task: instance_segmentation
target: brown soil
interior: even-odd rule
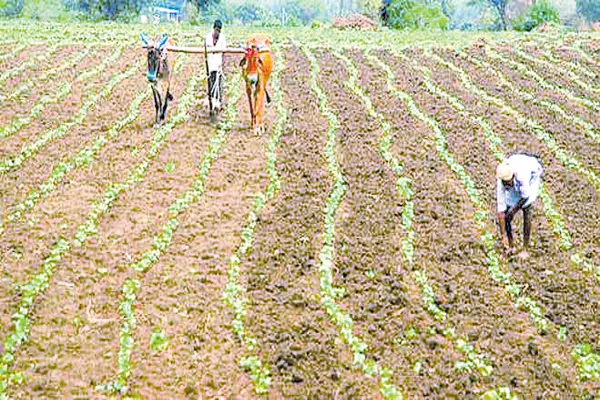
[[[227,259],[239,244],[240,234],[256,193],[261,189],[261,182],[265,181],[265,151],[266,137],[258,137],[247,129],[248,115],[246,98],[242,97],[239,108],[244,124],[230,132],[228,141],[219,158],[214,164],[207,182],[205,197],[191,207],[184,217],[185,223],[178,231],[173,243],[157,265],[148,273],[143,282],[144,286],[139,296],[141,321],[136,337],[139,344],[135,355],[136,367],[131,380],[132,390],[147,398],[186,397],[190,398],[249,397],[253,390],[248,379],[236,363],[242,353],[240,344],[233,340],[230,311],[221,298],[227,279]],[[147,345],[152,329],[161,326],[173,341],[166,355],[154,356]],[[190,137],[188,143],[195,139]]]
[[[532,354],[527,352],[527,348],[547,347],[547,341],[538,335],[529,322],[526,314],[515,311],[508,296],[488,277],[483,246],[479,239],[479,233],[470,217],[474,210],[461,184],[450,170],[436,155],[433,132],[427,128],[419,135],[405,135],[415,130],[404,130],[398,140],[398,154],[413,178],[413,187],[415,194],[416,261],[417,265],[425,268],[451,324],[456,326],[459,336],[468,338],[479,352],[490,357],[494,370],[493,375],[479,387],[488,387],[510,385],[512,389],[528,397],[538,395],[563,392],[568,385],[564,379],[553,375],[549,365],[552,359],[560,357],[560,350],[553,345],[548,353]],[[421,100],[418,96],[424,93],[419,77],[406,66],[394,61],[390,56],[381,53],[381,59],[391,66],[397,77],[398,86],[411,94],[426,111],[435,115],[439,106],[434,99]],[[402,115],[407,112],[398,110],[404,104],[399,100],[388,95],[383,77],[379,71],[372,79],[364,82],[364,87],[370,87],[377,105],[389,115]],[[444,390],[430,393],[442,397],[448,392]],[[456,379],[448,377],[444,380],[452,382]],[[464,393],[465,389],[459,387],[458,393]]]
[[[17,99],[5,102],[2,106],[5,111],[1,114],[0,123],[3,124],[11,122],[15,116],[28,116],[31,110],[31,106],[37,102],[44,94],[54,98],[60,85],[65,81],[70,83],[72,91],[64,101],[72,104],[78,104],[79,100],[78,94],[80,85],[74,79],[76,72],[81,71],[101,61],[99,54],[93,50],[74,68],[69,68],[42,83],[38,80],[48,71],[60,67],[65,60],[70,60],[76,57],[78,53],[86,50],[83,46],[64,46],[58,48],[57,52],[51,57],[40,63],[36,62],[33,67],[28,68],[21,73],[9,79],[3,83],[3,94],[7,95],[18,89],[29,81],[35,82],[33,86],[25,92]],[[61,112],[49,112],[49,106],[40,119],[42,125],[37,132],[41,132],[43,128],[48,129],[66,116]],[[41,49],[27,53],[28,58],[39,55],[47,54],[47,50]],[[4,145],[0,154],[4,157]],[[12,64],[10,68],[16,66]]]
[[[596,101],[600,101],[600,94],[598,93],[590,92],[585,90],[576,83],[571,81],[569,71],[559,66],[559,71],[544,68],[543,65],[532,61],[520,58],[514,55],[510,48],[500,48],[504,53],[511,57],[515,58],[519,61],[527,65],[549,81],[564,87],[568,87],[573,92],[582,97],[592,99]],[[577,74],[581,79],[581,81],[599,90],[597,83],[581,74]],[[531,48],[527,48],[526,52],[531,56],[542,59],[540,51]]]
[[[42,200],[38,206],[25,218],[15,223],[8,223],[4,233],[0,251],[5,261],[2,272],[2,279],[5,283],[0,290],[0,298],[7,298],[14,284],[26,282],[29,277],[38,270],[47,254],[47,249],[61,236],[70,238],[87,214],[92,200],[104,192],[104,184],[112,181],[104,181],[96,174],[96,170],[92,169],[93,173],[84,181],[85,189],[77,185],[65,186],[69,181],[60,186],[46,200]],[[93,108],[82,124],[74,127],[61,139],[52,141],[17,170],[3,175],[2,202],[7,205],[5,212],[11,212],[14,206],[24,200],[32,188],[38,189],[39,185],[47,180],[55,166],[61,162],[72,159],[79,150],[90,145],[98,134],[108,131],[115,121],[127,115],[129,104],[137,92],[145,86],[144,81],[138,77],[125,80],[116,87],[111,97]],[[69,115],[75,115],[86,98],[82,97],[79,101],[71,100],[62,108],[57,106],[47,110],[48,114],[64,119],[65,112]],[[33,142],[35,129],[41,129],[39,124],[33,123],[18,136],[24,144]],[[116,69],[104,73],[96,84],[90,83],[85,85],[96,91],[103,86],[111,75],[115,73]],[[119,64],[118,68],[126,69],[136,61],[130,56],[125,56]],[[11,303],[3,302],[1,307],[13,308]],[[10,312],[1,312],[2,317],[9,318]],[[15,253],[23,254],[18,258],[14,257]],[[77,181],[77,176],[68,179]],[[130,164],[122,164],[125,168]],[[83,88],[82,93],[88,92]]]
[[[563,168],[563,172],[559,173],[564,183],[554,188],[555,193],[560,187],[573,187],[568,196],[560,196],[554,195],[555,206],[563,216],[566,224],[573,236],[574,242],[578,248],[582,248],[586,257],[592,258],[597,265],[600,261],[600,257],[591,249],[599,244],[600,227],[592,221],[597,221],[600,216],[600,209],[597,201],[598,193],[589,182],[576,172],[564,169],[560,164],[552,155],[544,156],[546,169],[552,164]],[[547,111],[528,104],[527,108],[523,107],[522,112],[531,117],[550,130],[557,141],[566,149],[570,150],[585,166],[600,175],[600,156],[598,144],[589,139],[584,133],[555,120],[554,116],[549,116]],[[476,83],[485,85],[487,92],[495,93],[504,98],[510,98],[510,105],[521,104],[518,100],[510,97],[507,93],[499,92],[497,86],[479,75],[471,69],[467,69]],[[505,137],[506,142],[514,145],[512,151],[532,151],[530,142],[512,142],[511,137]],[[546,174],[546,180],[558,177],[553,174]],[[452,87],[459,90],[460,82],[455,82]],[[501,128],[497,128],[497,132],[502,132]],[[550,153],[546,149],[546,154]]]
[[[27,391],[59,393],[66,390],[63,396],[93,392],[94,384],[112,378],[115,371],[118,348],[120,318],[117,308],[122,296],[120,290],[123,281],[129,274],[126,265],[147,249],[149,240],[138,242],[153,224],[157,230],[171,201],[193,181],[197,165],[204,151],[211,130],[206,126],[198,129],[196,124],[188,123],[189,127],[174,130],[157,159],[148,172],[145,180],[122,195],[99,226],[99,234],[89,238],[81,249],[75,248],[72,255],[63,261],[54,278],[56,282],[66,282],[67,285],[51,285],[35,318],[41,321],[32,328],[32,341],[23,352],[41,366],[32,375]],[[153,131],[154,111],[152,100],[148,99],[142,106],[142,113],[138,120],[122,134],[121,140],[105,147],[92,168],[75,172],[65,186],[43,202],[41,208],[56,218],[69,218],[71,222],[66,237],[72,237],[75,227],[86,218],[93,200],[101,196],[110,183],[126,180],[133,166],[146,154]],[[76,315],[88,327],[69,337],[60,334]],[[175,98],[183,93],[187,79],[178,79],[173,90]],[[175,172],[167,174],[165,164],[170,161],[175,162]],[[61,353],[60,364],[54,364],[52,356]],[[54,368],[62,374],[47,376],[47,371]],[[181,76],[189,77],[193,71],[189,66]],[[205,140],[191,143],[201,133]],[[39,269],[40,262],[32,265],[33,272]],[[130,151],[138,147],[140,151],[136,156]],[[50,219],[48,226],[57,225]],[[68,308],[62,303],[68,298]],[[171,112],[177,108],[176,99]],[[105,274],[98,271],[102,268],[106,268]],[[65,199],[77,199],[65,203]],[[45,249],[40,258],[47,254]],[[48,348],[54,349],[50,354]],[[96,360],[92,365],[90,359]]]
[[[338,137],[338,158],[348,189],[338,213],[336,224],[336,263],[338,270],[335,276],[336,284],[346,288],[348,295],[339,302],[343,308],[348,310],[355,321],[357,333],[370,344],[368,355],[383,366],[391,368],[394,372],[394,383],[411,396],[430,396],[437,390],[471,392],[466,379],[459,378],[448,388],[447,377],[453,375],[452,366],[460,357],[441,335],[428,335],[425,328],[434,324],[422,306],[419,288],[411,277],[411,269],[402,263],[402,241],[407,232],[402,232],[402,212],[404,205],[396,189],[396,178],[379,153],[380,132],[377,125],[366,113],[360,99],[348,94],[342,83],[348,78],[344,65],[328,53],[321,54],[321,68],[320,81],[335,114],[339,116],[341,128]],[[423,127],[412,119],[398,120],[402,130],[423,133]],[[406,346],[397,342],[409,328],[416,329],[419,335]],[[419,361],[423,363],[423,377],[413,373],[412,367]],[[396,138],[404,150],[404,139]],[[367,275],[371,270],[376,275],[370,279]],[[366,76],[371,76],[371,71],[362,70]],[[424,383],[415,389],[415,381]],[[365,89],[374,82],[365,83]]]
[[[511,271],[517,281],[528,286],[528,292],[532,298],[537,299],[551,321],[560,326],[564,325],[568,328],[569,336],[567,343],[571,347],[578,343],[595,343],[600,327],[596,317],[598,310],[599,287],[593,282],[593,277],[577,269],[570,264],[568,254],[559,250],[559,244],[541,210],[536,211],[535,241],[531,253],[532,257],[525,263],[509,260]],[[583,182],[574,174],[565,170],[548,152],[547,148],[531,135],[516,127],[514,121],[492,106],[483,107],[463,92],[461,98],[468,99],[468,108],[488,118],[496,132],[504,139],[506,152],[527,150],[541,155],[546,169],[545,181],[555,198],[562,188],[568,190],[569,195],[560,197],[555,201],[560,210],[561,203],[568,204],[576,198],[580,202],[577,207],[593,208],[597,204],[580,198],[593,195],[594,189],[588,184]],[[492,173],[481,173],[490,170],[489,165],[497,165],[490,155],[486,164],[481,158],[482,152],[475,158],[467,152],[459,161],[472,172],[474,178],[480,183],[480,187],[494,187],[489,182]],[[453,73],[436,65],[434,78],[439,85],[452,92],[459,92],[459,85]],[[584,214],[579,213],[581,226],[593,224],[592,220]],[[443,121],[447,122],[453,114],[447,106],[439,113],[444,115]],[[493,212],[494,197],[493,190],[489,189],[487,198]],[[464,140],[458,140],[454,150],[459,154],[459,149],[465,149]],[[418,61],[429,67],[434,67],[427,59],[421,57]],[[463,127],[467,122],[461,119],[456,126]],[[532,115],[543,123],[543,115]],[[473,135],[469,135],[469,141],[474,142]],[[564,213],[574,217],[578,213]],[[488,91],[492,84],[485,86]]]
[[[501,255],[502,267],[536,300],[555,327],[566,326],[568,335],[564,344],[552,335],[539,335],[525,312],[515,309],[509,296],[489,277],[480,233],[471,217],[475,211],[460,181],[436,153],[434,131],[411,116],[404,103],[387,92],[385,76],[357,51],[347,54],[360,65],[361,85],[393,128],[393,151],[403,165],[414,189],[415,268],[424,269],[448,320],[443,325],[434,321],[424,308],[421,291],[401,255],[403,201],[396,192],[396,178],[378,152],[381,134],[377,122],[367,115],[359,99],[342,84],[347,77],[344,65],[325,50],[316,53],[322,71],[318,78],[340,123],[335,150],[348,189],[336,214],[334,283],[347,291],[338,304],[355,320],[355,333],[370,345],[366,355],[393,371],[392,383],[414,399],[478,398],[485,390],[506,386],[525,399],[581,398],[585,390],[598,394],[598,383],[581,383],[569,353],[579,343],[599,344],[600,287],[591,275],[573,267],[539,206],[536,211],[531,257],[526,263]],[[130,393],[145,398],[256,398],[250,377],[238,364],[246,349],[231,332],[231,309],[221,300],[227,279],[227,258],[234,253],[255,195],[266,186],[265,148],[275,120],[274,106],[268,111],[266,132],[261,138],[249,132],[247,103],[244,92],[238,107],[240,114],[208,178],[204,196],[183,213],[172,243],[148,273],[138,275],[126,266],[147,251],[167,219],[167,207],[193,184],[215,128],[208,123],[201,101],[206,90],[202,86],[190,120],[174,129],[144,179],[124,192],[100,222],[98,232],[63,258],[45,293],[35,300],[29,341],[17,350],[12,370],[25,372],[27,382],[11,385],[10,398],[105,398],[93,388],[114,378],[118,367],[121,289],[125,279],[135,276],[143,283],[135,307],[138,324],[134,331]],[[240,265],[248,312],[245,322],[248,335],[257,339],[262,362],[272,371],[273,383],[267,398],[381,398],[377,380],[366,375],[352,363],[352,353],[321,305],[319,271],[326,204],[333,183],[325,154],[327,124],[309,87],[309,63],[298,48],[287,48],[282,84],[289,117],[276,159],[282,187],[264,209],[256,226],[252,248]],[[109,184],[123,181],[148,150],[153,131],[154,106],[150,97],[142,104],[141,116],[107,144],[91,167],[74,171],[22,221],[6,225],[0,241],[0,334],[6,338],[19,295],[12,285],[26,282],[38,272],[53,243],[61,236],[70,238]],[[461,87],[454,73],[424,57],[419,50],[408,52],[418,63],[434,68],[433,80],[465,101],[467,109],[486,117],[503,141],[502,151],[527,150],[541,155],[546,172],[545,183],[574,238],[576,248],[600,266],[600,207],[596,189],[578,174],[564,168],[536,138],[497,108],[486,104]],[[53,167],[91,144],[96,135],[127,114],[130,101],[147,84],[138,74],[115,87],[112,97],[93,109],[86,121],[24,163],[19,170],[0,176],[1,213],[5,214],[48,177]],[[495,198],[493,176],[496,163],[478,126],[456,113],[447,102],[428,93],[418,74],[386,52],[376,53],[397,73],[397,86],[411,94],[426,114],[434,116],[447,136],[449,150],[470,175],[493,214]],[[73,84],[73,93],[61,104],[48,107],[41,118],[0,144],[0,157],[13,153],[79,111],[88,90],[104,86],[112,74],[139,61],[139,51],[131,46],[114,67],[89,81],[76,83],[74,75],[100,61],[98,53],[54,81],[68,80]],[[547,110],[524,102],[497,87],[496,81],[447,52],[437,52],[468,71],[475,81],[549,128],[559,141],[593,170],[600,164],[600,152],[580,130],[554,118]],[[441,332],[449,326],[491,360],[494,370],[490,377],[455,371],[454,362],[465,358]],[[494,63],[517,85],[551,98],[598,123],[597,115],[536,88],[511,69]],[[204,65],[192,56],[175,81],[170,116],[176,114],[177,102],[192,74],[200,74]],[[27,115],[38,97],[55,89],[54,82],[36,86],[27,100],[6,106],[16,115]],[[153,354],[148,344],[154,328],[161,328],[171,342],[167,350]],[[54,59],[3,85],[9,88],[54,66]],[[536,67],[540,74],[579,93],[574,84]],[[75,46],[61,50],[62,57],[81,50]],[[227,77],[238,67],[227,60]],[[586,43],[586,51],[599,52],[595,44]],[[411,338],[404,337],[411,328],[417,333]],[[421,361],[420,373],[412,367]]]
[[[247,272],[247,286],[250,303],[246,320],[249,334],[258,339],[263,361],[272,368],[274,382],[271,396],[278,398],[300,397],[319,398],[351,397],[370,398],[376,396],[377,386],[374,380],[366,379],[361,372],[352,369],[352,356],[346,345],[342,343],[336,328],[328,319],[320,304],[319,285],[319,252],[322,246],[323,220],[327,196],[332,185],[323,151],[325,144],[326,122],[320,115],[316,101],[310,90],[308,74],[309,61],[295,47],[286,53],[286,65],[290,66],[283,75],[284,100],[289,110],[288,126],[277,154],[279,172],[282,186],[275,199],[264,209],[255,233],[253,251],[241,268]]]
[[[490,88],[489,94],[502,98],[505,102],[525,116],[543,116],[543,120],[537,120],[543,128],[549,131],[561,146],[576,155],[585,167],[600,172],[600,145],[587,135],[585,131],[577,125],[568,121],[543,106],[524,101],[509,89],[501,87],[498,79],[482,71],[469,62],[454,56],[447,51],[440,54],[447,60],[464,69],[472,80],[478,85],[487,84]],[[558,105],[566,109],[567,113],[580,116],[600,127],[600,119],[597,114],[581,106],[575,105],[566,98],[554,95],[548,99],[545,91],[535,90],[538,86],[535,81],[520,77],[520,73],[513,70],[504,71],[510,82],[515,82],[516,89],[524,89],[536,93],[539,98],[555,101]],[[495,60],[485,60],[490,62],[497,68],[503,65]],[[478,54],[475,58],[483,58]],[[576,136],[579,140],[571,140]],[[556,98],[562,98],[557,102]]]

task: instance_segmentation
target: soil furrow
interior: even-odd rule
[[[558,66],[548,67],[539,62],[527,59],[520,56],[522,53],[516,54],[512,48],[508,47],[500,47],[495,48],[504,54],[521,62],[527,65],[531,68],[537,71],[548,80],[552,82],[568,88],[579,96],[590,98],[596,101],[600,101],[600,93],[593,92],[599,89],[596,82],[591,81],[584,76],[578,74],[574,74],[569,71]],[[541,59],[535,50],[528,49],[526,55]],[[574,82],[573,77],[578,77],[580,83]],[[593,90],[589,90],[581,86],[589,86]]]
[[[146,398],[221,398],[250,397],[253,389],[249,379],[237,365],[242,349],[231,334],[231,318],[227,306],[221,299],[227,280],[225,261],[238,244],[240,234],[256,193],[260,191],[267,177],[264,165],[266,136],[257,136],[249,128],[249,112],[246,98],[242,97],[238,105],[239,117],[244,121],[231,131],[226,146],[214,164],[206,184],[206,192],[202,200],[190,207],[186,214],[186,223],[179,228],[172,244],[156,266],[147,274],[138,298],[140,319],[135,340],[139,344],[133,354],[137,366],[130,379],[132,391]],[[154,327],[161,327],[171,340],[169,351],[154,356],[148,345],[148,340]]]
[[[425,326],[436,325],[421,305],[419,289],[412,280],[411,271],[402,261],[402,240],[406,232],[402,232],[402,218],[401,211],[404,205],[397,192],[395,177],[379,153],[380,133],[371,117],[367,117],[359,98],[349,97],[342,83],[347,77],[344,66],[327,54],[322,54],[320,81],[334,111],[340,117],[341,130],[338,141],[340,166],[348,186],[348,190],[341,205],[336,223],[336,257],[337,273],[334,277],[336,284],[345,288],[347,294],[340,302],[355,320],[358,333],[370,346],[367,354],[372,355],[375,361],[390,368],[394,373],[391,379],[406,389],[409,396],[416,391],[422,396],[428,390],[416,383],[424,379],[413,372],[412,367],[418,362],[422,362],[424,371],[422,375],[428,378],[440,376],[440,380],[430,385],[439,387],[443,380],[442,376],[452,375],[452,364],[460,358],[444,338],[432,338],[426,331]],[[418,332],[417,336],[404,345],[399,343],[403,333],[412,328]],[[402,121],[407,124],[402,127],[404,132],[418,131],[420,126],[414,121]],[[442,360],[434,367],[425,360]],[[433,369],[445,371],[432,373]]]
[[[522,113],[530,116],[540,122],[542,126],[550,132],[561,146],[571,152],[587,167],[598,172],[600,164],[600,145],[587,135],[581,128],[570,121],[566,121],[558,115],[539,105],[526,102],[506,88],[501,88],[497,79],[490,76],[474,66],[447,52],[439,52],[445,59],[464,69],[475,83],[479,85],[486,84],[490,89],[491,94],[502,98]],[[600,119],[596,116],[587,120],[599,126]],[[507,72],[510,80],[515,83],[514,72]],[[524,87],[528,91],[535,87],[535,82],[529,82],[529,87]],[[584,113],[585,118],[591,117],[590,113]],[[517,88],[523,87],[517,84]],[[540,96],[541,92],[536,94]]]
[[[541,211],[536,211],[531,258],[525,262],[511,260],[509,264],[517,281],[528,285],[530,295],[541,302],[548,318],[558,326],[567,326],[569,334],[568,344],[573,345],[581,342],[594,343],[600,332],[600,325],[597,320],[598,310],[599,288],[593,281],[593,277],[578,270],[570,264],[569,255],[559,249],[558,240],[554,235],[548,221],[540,217]],[[591,239],[582,243],[575,243],[585,248],[595,249],[597,239],[583,233],[587,230],[595,228],[589,214],[581,213],[582,209],[592,211],[594,215],[599,215],[597,196],[596,191],[574,173],[567,171],[560,163],[555,160],[544,144],[530,134],[517,127],[515,121],[494,106],[482,106],[475,98],[468,95],[457,80],[454,73],[436,64],[432,64],[429,59],[421,58],[419,62],[434,70],[433,78],[436,83],[450,92],[459,94],[469,109],[478,115],[483,115],[489,120],[492,126],[504,140],[507,153],[513,151],[527,151],[540,155],[545,169],[545,181],[551,193],[560,193],[567,189],[568,196],[557,197],[557,203],[567,217],[567,224],[570,230],[579,225],[580,239]],[[474,178],[482,184],[488,183],[487,197],[491,210],[495,213],[495,200],[493,180],[493,173],[488,172],[497,164],[489,158],[488,166],[474,166],[481,156],[475,157],[467,152],[463,157],[466,166],[470,166]],[[486,91],[493,85],[489,83],[484,87]],[[516,230],[518,241],[522,233]],[[594,254],[586,251],[586,255]]]
[[[99,179],[98,171],[92,168],[94,178],[81,181],[74,180],[74,184],[63,183],[51,196],[40,203],[25,219],[12,223],[8,222],[2,234],[3,239],[0,248],[3,260],[1,275],[4,284],[0,290],[0,298],[7,298],[12,285],[24,282],[41,264],[47,248],[60,236],[71,237],[77,226],[85,216],[92,199],[101,194],[106,183],[113,181],[115,174],[110,181]],[[113,123],[127,114],[127,106],[131,101],[136,92],[144,86],[144,82],[126,80],[117,87],[110,100],[91,111],[86,123],[76,128],[67,138],[53,142],[16,172],[3,175],[3,180],[8,184],[3,191],[6,195],[2,201],[9,205],[13,205],[27,195],[27,191],[38,187],[50,174],[56,165],[74,156],[80,147],[87,147],[100,130],[107,131]],[[111,165],[104,167],[111,169],[113,173],[119,170],[112,159]],[[123,60],[123,68],[135,60]],[[121,164],[126,169],[129,164]],[[136,91],[131,91],[132,85]],[[11,211],[8,206],[5,211]]]
[[[144,237],[150,223],[159,224],[171,198],[192,181],[207,139],[212,131],[208,124],[198,126],[195,121],[174,130],[148,172],[145,180],[122,195],[99,226],[97,235],[88,238],[82,247],[74,247],[71,254],[65,258],[36,313],[36,320],[32,327],[31,340],[17,365],[31,377],[20,393],[29,393],[25,397],[35,396],[40,393],[52,393],[60,398],[92,394],[96,384],[109,378],[115,366],[114,362],[118,349],[120,284],[129,273],[126,266],[132,259],[133,246],[137,245],[136,238]],[[124,136],[121,143],[112,147],[115,153],[106,153],[96,168],[82,172],[72,179],[65,194],[80,200],[69,204],[77,207],[69,215],[87,213],[93,200],[102,194],[104,185],[98,185],[96,180],[106,183],[125,179],[133,166],[146,153],[131,155],[131,146],[140,147],[145,146],[154,129],[148,121],[143,130],[130,139]],[[44,202],[46,208],[60,212],[65,200],[58,196]],[[174,95],[182,94],[188,79],[176,80]],[[181,76],[186,78],[198,72],[189,65]],[[151,108],[149,121],[153,121],[154,107],[150,98],[146,107]],[[166,166],[171,162],[175,163],[173,171]],[[135,136],[140,141],[130,142]],[[114,163],[122,158],[125,163]],[[177,109],[177,99],[172,108]],[[164,190],[165,185],[172,189]],[[91,358],[96,362],[89,364]]]
[[[262,360],[272,370],[273,380],[271,395],[275,397],[288,397],[332,398],[336,396],[349,397],[374,397],[377,392],[377,382],[363,378],[363,373],[352,368],[352,353],[342,342],[335,326],[330,323],[320,304],[319,286],[319,250],[322,246],[323,217],[327,196],[332,186],[323,150],[325,143],[327,125],[320,113],[309,86],[309,62],[295,47],[286,53],[286,64],[290,66],[283,74],[282,83],[285,103],[289,105],[288,130],[281,143],[278,152],[278,170],[282,184],[277,196],[263,211],[255,232],[253,251],[239,267],[247,272],[247,286],[249,300],[247,322],[249,334],[258,340]]]
[[[457,330],[472,341],[482,353],[490,356],[494,370],[492,377],[495,383],[494,387],[510,385],[511,389],[529,398],[539,395],[556,395],[569,390],[569,382],[552,371],[551,364],[555,359],[569,357],[553,345],[548,349],[548,341],[537,333],[525,314],[513,308],[511,300],[501,287],[496,286],[487,274],[485,254],[483,244],[477,239],[480,235],[471,219],[474,210],[464,190],[449,170],[436,155],[431,131],[427,132],[423,136],[398,138],[398,151],[401,155],[410,149],[421,150],[419,157],[403,155],[408,170],[414,171],[415,211],[415,227],[417,231],[416,262],[427,270],[432,282],[442,292],[440,303]],[[425,89],[418,74],[386,54],[380,54],[381,59],[391,66],[396,75],[399,88],[411,94],[430,115],[437,116],[441,104],[434,98],[424,98]],[[364,82],[367,87],[373,87],[373,96],[378,105],[392,114],[402,114],[392,108],[398,101],[388,95],[379,79]],[[463,151],[478,151],[483,144],[472,139],[468,139],[474,147],[462,145]],[[461,127],[467,134],[474,131],[463,120]],[[449,139],[453,133],[447,131]],[[539,352],[538,347],[546,351]]]

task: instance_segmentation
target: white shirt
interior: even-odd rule
[[[223,57],[223,53],[208,53],[207,56],[208,68],[209,72],[218,71],[222,70]],[[205,38],[205,42],[208,49],[226,49],[226,39],[224,34],[220,32],[219,38],[216,44],[214,44],[213,31],[209,32]]]
[[[528,199],[523,207],[531,205],[538,197],[543,173],[543,169],[537,158],[524,154],[513,154],[508,159],[514,174],[514,184],[511,188],[507,190],[502,183],[501,179],[497,179],[497,212],[504,212],[518,203],[523,197]]]

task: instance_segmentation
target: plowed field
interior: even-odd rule
[[[259,398],[380,399],[592,399],[600,397],[600,50],[595,36],[542,34],[513,37],[461,38],[457,43],[432,45],[425,40],[402,46],[398,35],[379,41],[365,33],[364,40],[343,47],[343,35],[300,31],[274,32],[275,70],[268,88],[273,100],[266,110],[266,128],[260,136],[251,130],[248,104],[236,57],[225,57],[227,103],[218,124],[210,124],[205,103],[206,83],[203,56],[177,54],[167,123],[154,127],[154,106],[145,73],[145,53],[128,28],[66,27],[60,39],[52,39],[57,27],[47,24],[18,26],[2,23],[5,40],[0,43],[0,204],[0,399],[83,398],[125,397],[151,399]],[[502,250],[495,218],[495,167],[512,151],[538,154],[545,169],[543,190],[534,210],[533,243],[527,260]],[[195,44],[198,33],[177,28],[178,43]],[[247,32],[232,31],[231,42],[242,41]],[[517,246],[521,245],[521,216],[516,219]]]

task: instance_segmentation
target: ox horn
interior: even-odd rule
[[[169,35],[165,35],[160,42],[158,48],[161,49],[162,49],[162,48],[167,42],[169,38]]]
[[[140,38],[147,48],[148,47],[149,47],[148,39],[146,35],[147,34],[141,33],[140,36]]]

